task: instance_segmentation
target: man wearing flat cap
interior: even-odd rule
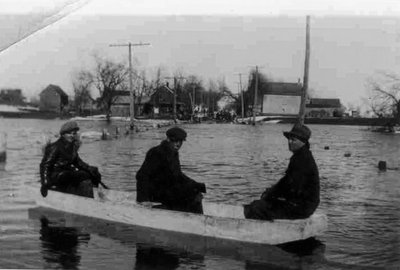
[[[253,219],[269,220],[278,219],[303,219],[311,216],[319,205],[320,197],[320,186],[318,169],[310,149],[309,140],[311,133],[310,129],[306,125],[296,124],[289,132],[283,132],[283,134],[288,140],[288,144],[289,150],[293,153],[284,176],[276,184],[271,187],[266,189],[262,194],[260,200],[256,200],[244,207],[244,213],[246,218]]]
[[[74,121],[65,122],[60,129],[60,137],[57,141],[46,146],[44,155],[40,164],[41,190],[42,196],[46,197],[48,189],[54,189],[62,192],[89,197],[93,197],[93,186],[97,187],[101,180],[101,176],[97,168],[82,161],[78,154],[79,140],[77,133],[79,129],[78,124]]]
[[[199,183],[187,176],[182,172],[179,157],[179,150],[186,139],[187,134],[182,128],[174,127],[166,131],[167,138],[158,145],[150,149],[147,153],[144,161],[141,167],[136,174],[137,198],[137,202],[158,202],[162,204],[161,208],[172,210],[196,213],[203,214],[202,203],[202,193],[206,193],[206,188],[204,183]]]

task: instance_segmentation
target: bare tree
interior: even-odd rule
[[[151,80],[150,85],[149,87],[154,89],[158,89],[159,87],[163,85],[164,81],[164,77],[165,77],[163,73],[165,73],[164,69],[162,66],[158,66],[155,73],[154,79]]]
[[[96,101],[98,106],[104,111],[108,120],[110,120],[111,114],[111,108],[118,98],[118,91],[126,91],[129,89],[128,82],[129,69],[124,64],[115,62],[111,60],[102,58],[94,54],[95,62],[95,66],[93,70],[82,70],[77,73],[73,81],[74,89],[77,101],[81,105],[86,103],[90,97],[90,90],[93,87],[99,91],[99,97]]]
[[[96,57],[96,66],[94,72],[91,76],[93,84],[97,89],[99,91],[100,97],[98,98],[98,102],[105,112],[107,119],[110,119],[111,113],[111,107],[115,102],[117,98],[117,91],[124,91],[128,90],[128,79],[129,71],[124,64],[113,62],[113,61]]]
[[[193,110],[195,109],[196,104],[199,105],[203,105],[201,97],[204,95],[205,90],[201,79],[195,75],[189,75],[186,80],[182,88],[182,90],[180,94],[180,100],[185,103],[189,107]]]
[[[224,96],[226,96],[233,100],[234,103],[237,103],[237,106],[239,106],[240,100],[240,95],[236,94],[235,94],[229,89],[224,80],[221,79],[217,81],[218,87],[218,91],[220,94],[220,98]]]
[[[210,79],[209,78],[208,89],[208,103],[209,101],[208,107],[210,114],[214,114],[214,111],[218,108],[217,103],[219,99],[219,97],[217,97],[218,93],[218,88],[217,84],[214,80]]]
[[[400,122],[400,76],[393,73],[385,72],[381,72],[377,74],[376,78],[369,80],[370,99],[370,106],[372,111],[379,117],[393,117],[398,125]]]
[[[143,98],[143,97],[147,96],[151,96],[150,95],[154,88],[152,82],[148,82],[147,78],[146,73],[145,71],[141,71],[140,75],[136,73],[134,74],[135,80],[135,96],[137,99],[138,104],[142,104]],[[138,110],[138,107],[135,107],[136,110]],[[138,112],[141,113],[143,112]]]
[[[73,79],[74,99],[74,103],[75,109],[78,113],[79,115],[82,114],[86,105],[93,101],[92,96],[91,98],[90,90],[92,82],[91,78],[91,74],[86,71],[81,70],[83,71],[80,71],[75,75]]]
[[[250,71],[248,79],[247,88],[244,93],[244,107],[245,115],[248,115],[250,107],[254,105],[255,84],[256,80],[256,73],[258,76],[258,92],[257,96],[258,98],[262,98],[262,93],[269,89],[271,80],[265,74],[258,72],[258,74],[257,74],[255,69],[254,69]]]

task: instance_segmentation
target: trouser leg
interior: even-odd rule
[[[165,202],[164,207],[157,207],[159,208],[163,208],[171,210],[186,212],[194,213],[199,214],[203,214],[203,210],[202,201],[203,195],[199,193],[192,198],[187,198],[180,200],[182,201],[178,201],[171,203],[172,202],[166,203]]]
[[[67,171],[59,174],[55,180],[57,188],[56,189],[62,192],[73,194],[75,195],[88,197],[93,198],[93,186],[92,182],[91,177],[88,172],[82,171]]]
[[[188,204],[187,208],[187,212],[190,212],[199,214],[203,214],[202,198],[203,198],[202,194],[200,193],[198,194],[197,194],[195,198],[190,202]]]
[[[273,215],[274,217],[271,207],[271,205],[267,202],[263,200],[256,200],[251,203],[247,205],[244,206],[244,212],[245,218],[251,219],[266,220],[273,220]]]

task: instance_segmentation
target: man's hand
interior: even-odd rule
[[[48,193],[48,189],[46,185],[42,185],[40,189],[40,192],[43,197],[46,197]]]
[[[89,166],[89,169],[88,170],[91,175],[95,177],[100,175],[98,168],[94,166]]]
[[[97,187],[101,181],[101,175],[97,167],[93,166],[90,166],[88,170],[89,170],[89,173],[92,177],[92,181],[93,185],[95,185]]]

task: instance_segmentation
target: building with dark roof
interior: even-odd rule
[[[259,108],[259,112],[263,115],[280,116],[293,116],[298,115],[300,109],[301,99],[302,87],[301,83],[270,82],[261,92],[258,96],[259,100],[258,104]]]
[[[117,90],[119,91],[114,91],[114,97],[115,97],[113,105],[111,107],[111,112],[112,116],[116,116],[129,117],[130,115],[130,108],[131,98],[130,93],[129,91]],[[146,96],[142,96],[140,97],[135,97],[135,116],[137,116],[142,115],[144,104],[150,101],[150,97]]]
[[[50,84],[43,90],[42,91],[39,96],[40,96],[39,109],[40,111],[51,112],[62,113],[64,109],[68,104],[68,96],[59,86]]]
[[[25,102],[25,98],[22,93],[22,90],[20,89],[1,89],[0,92],[0,104],[15,105],[23,105]]]
[[[344,110],[342,105],[340,101],[340,99],[332,99],[316,98],[312,98],[307,102],[306,107],[306,111],[305,113],[306,117],[314,117],[318,118],[329,117],[339,117],[343,115]]]
[[[259,92],[258,97],[258,111],[260,115],[275,116],[298,116],[301,104],[302,86],[300,82],[296,83],[276,82],[269,82],[266,87]],[[315,117],[319,118],[328,117],[340,117],[343,113],[343,107],[339,99],[311,98],[306,100],[306,106],[305,117]]]

